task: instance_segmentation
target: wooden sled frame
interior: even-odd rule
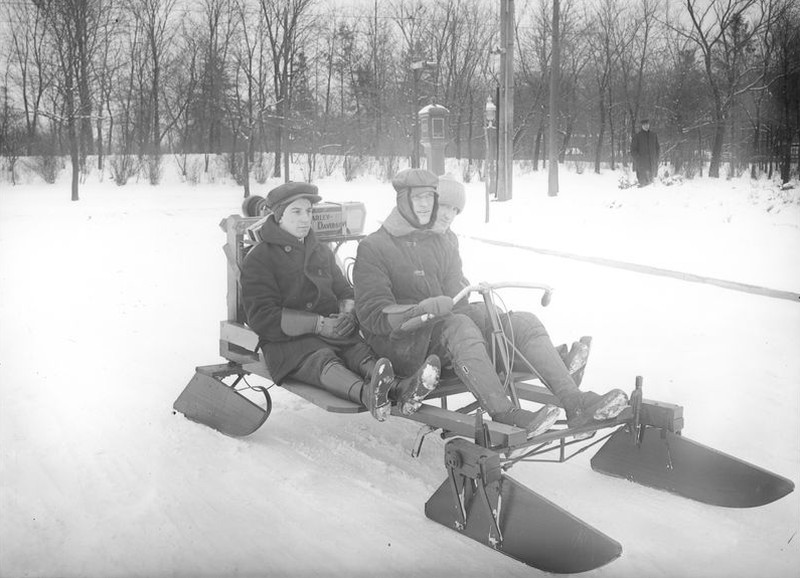
[[[792,481],[682,437],[683,407],[642,398],[642,378],[637,376],[628,407],[615,419],[571,429],[562,421],[549,431],[528,440],[524,430],[485,419],[476,401],[454,410],[449,407],[454,397],[468,391],[457,379],[444,379],[414,414],[406,416],[393,407],[391,415],[422,423],[411,453],[418,456],[426,436],[437,432],[446,441],[443,460],[448,477],[425,504],[427,517],[487,546],[538,569],[556,573],[577,573],[601,567],[621,555],[622,545],[504,474],[521,461],[563,462],[605,441],[591,460],[593,470],[708,503],[728,507],[756,507],[779,499],[795,489]],[[200,367],[173,406],[175,411],[233,437],[252,434],[266,421],[273,406],[267,387],[250,387],[245,376],[252,374],[272,381],[261,353],[257,351],[258,336],[246,326],[240,287],[240,267],[243,257],[258,239],[250,228],[261,218],[231,215],[219,224],[228,239],[223,249],[227,257],[227,318],[220,323],[220,354],[228,363]],[[500,311],[494,300],[495,291],[504,287],[526,287],[544,291],[542,305],[548,305],[551,289],[545,285],[508,283],[473,285],[455,297],[458,301],[472,292],[480,293],[493,329],[491,350],[513,403],[559,404],[553,393],[538,383],[534,367],[524,374],[510,371],[510,353],[525,359],[501,330]],[[367,408],[296,380],[286,380],[281,387],[332,413],[361,413]],[[345,242],[361,240],[362,235],[324,236],[336,252]],[[266,408],[260,407],[245,395],[249,390],[266,396]],[[341,264],[348,278],[348,267]]]
[[[418,455],[425,436],[438,431],[443,438],[459,436],[468,438],[501,454],[516,454],[503,465],[507,468],[520,461],[530,461],[542,453],[558,451],[558,461],[565,461],[582,450],[567,455],[567,448],[574,445],[587,445],[568,439],[576,434],[593,435],[597,430],[620,427],[630,422],[632,411],[628,409],[616,419],[600,424],[591,424],[575,430],[561,429],[553,430],[535,438],[527,439],[525,430],[483,419],[476,402],[457,409],[448,408],[450,397],[466,393],[466,388],[456,379],[445,379],[416,413],[406,416],[393,407],[392,415],[408,418],[423,424],[412,454]],[[261,218],[232,215],[222,220],[220,226],[227,236],[223,250],[227,258],[227,319],[220,323],[220,355],[227,360],[230,373],[242,376],[253,374],[272,381],[262,356],[257,350],[258,337],[245,323],[244,309],[241,300],[240,268],[243,258],[257,240],[250,230]],[[289,378],[280,386],[328,411],[338,413],[359,413],[367,410],[363,406],[337,397],[316,387]],[[522,400],[536,404],[558,404],[558,399],[544,387],[535,383],[535,374],[512,373],[508,381],[509,395],[517,406]],[[683,428],[682,407],[642,399],[643,423],[678,433]],[[494,292],[505,287],[526,287],[544,291],[543,306],[549,303],[551,288],[545,285],[518,283],[474,285],[464,289],[455,300],[466,299],[471,292],[479,292],[492,321],[497,325],[499,312],[493,298]],[[495,337],[492,349],[503,367],[508,367],[507,346],[499,327],[495,327]],[[335,252],[346,242],[359,241],[364,235],[336,235],[325,238]],[[519,452],[531,448],[523,455]],[[205,371],[201,365],[197,371]]]

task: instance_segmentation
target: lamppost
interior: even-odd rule
[[[485,222],[489,223],[489,214],[490,200],[491,196],[496,195],[495,161],[494,157],[496,137],[496,127],[495,123],[497,110],[491,96],[487,96],[485,107],[485,137],[486,141],[485,154],[486,159],[485,164]]]
[[[420,153],[419,149],[420,143],[420,128],[418,115],[419,103],[419,90],[418,86],[423,71],[434,67],[436,63],[431,61],[420,60],[412,62],[410,66],[413,76],[413,93],[414,135],[414,139],[411,162],[412,168],[419,168],[420,164]]]

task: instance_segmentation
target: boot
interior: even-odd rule
[[[391,362],[387,359],[383,358],[375,362],[372,368],[370,381],[366,382],[359,376],[352,372],[339,360],[329,362],[322,369],[319,380],[321,388],[339,397],[366,406],[377,421],[384,421],[389,414],[390,408],[388,393],[395,380]]]
[[[569,373],[576,385],[580,386],[588,359],[590,353],[591,341],[591,336],[582,336],[579,341],[573,343],[568,353],[562,357]]]
[[[361,401],[369,410],[372,416],[379,421],[385,421],[391,413],[391,404],[389,398],[389,394],[396,381],[391,361],[386,358],[379,358],[371,369],[371,374],[369,383],[365,383],[362,390]]]
[[[413,376],[402,379],[397,379],[389,394],[404,415],[410,415],[418,410],[423,399],[437,386],[441,370],[440,359],[435,355],[430,355],[420,367]]]
[[[618,389],[614,389],[601,396],[591,391],[579,393],[569,398],[568,403],[565,402],[565,407],[567,419],[567,424],[570,429],[580,427],[592,421],[603,421],[617,417],[628,404],[628,397],[624,392]]]
[[[521,428],[526,430],[528,439],[535,437],[544,433],[550,429],[555,423],[559,416],[560,408],[554,405],[547,404],[536,412],[519,408],[515,408],[503,413],[492,416],[493,421]]]
[[[328,362],[323,366],[319,377],[320,387],[326,391],[344,399],[357,403],[361,403],[362,399],[362,393],[365,383],[362,378],[348,369],[340,360],[336,359]]]
[[[551,341],[543,325],[534,315],[526,312],[517,312],[511,319],[513,331],[517,345],[523,355],[535,368],[544,384],[557,398],[567,413],[568,421],[571,416],[574,423],[586,423],[594,419],[609,419],[618,415],[627,404],[627,396],[619,390],[614,390],[601,396],[593,392],[581,392]],[[588,356],[590,338],[585,337],[573,345],[575,359],[584,355],[579,351],[585,348]],[[581,367],[577,370],[582,378]],[[578,366],[580,362],[576,360],[574,366]],[[598,417],[586,417],[593,415]]]

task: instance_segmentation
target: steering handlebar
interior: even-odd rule
[[[541,301],[541,305],[545,306],[549,305],[552,295],[553,288],[545,284],[526,282],[503,282],[491,283],[481,282],[481,283],[469,285],[460,290],[453,298],[454,304],[466,298],[470,293],[475,292],[482,293],[498,289],[507,288],[517,288],[538,289],[544,292]]]

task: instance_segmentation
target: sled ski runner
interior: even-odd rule
[[[578,573],[601,567],[623,554],[621,544],[513,479],[507,472],[521,462],[564,462],[589,450],[596,451],[590,462],[594,471],[717,506],[748,508],[766,505],[794,491],[793,481],[683,437],[683,407],[643,398],[643,379],[637,376],[628,406],[612,419],[604,420],[559,420],[550,430],[529,439],[524,429],[485,419],[476,401],[454,409],[467,389],[457,378],[443,376],[437,388],[418,401],[418,411],[407,413],[395,405],[390,408],[392,419],[409,419],[421,425],[411,456],[419,455],[426,437],[435,434],[444,439],[444,480],[425,505],[426,517],[512,558],[543,571],[558,573]],[[248,249],[258,241],[259,218],[232,215],[219,224],[228,237],[224,250],[228,260],[227,319],[220,324],[220,353],[227,363],[199,367],[172,407],[190,419],[236,437],[250,435],[265,423],[273,408],[268,388],[249,384],[246,377],[253,374],[272,381],[258,347],[258,336],[246,326],[240,299],[239,266]],[[509,352],[520,356],[503,332],[494,294],[505,287],[519,287],[543,291],[542,306],[549,304],[552,289],[546,285],[526,283],[483,284],[467,286],[454,300],[479,294],[494,330],[491,346],[510,398],[516,406],[561,405],[534,373],[510,372]],[[362,405],[336,397],[317,387],[289,379],[280,386],[329,412],[359,413],[369,411]],[[577,382],[582,378],[592,338],[587,336],[560,351]],[[344,227],[319,237],[338,248],[345,242],[357,241],[363,236]]]

